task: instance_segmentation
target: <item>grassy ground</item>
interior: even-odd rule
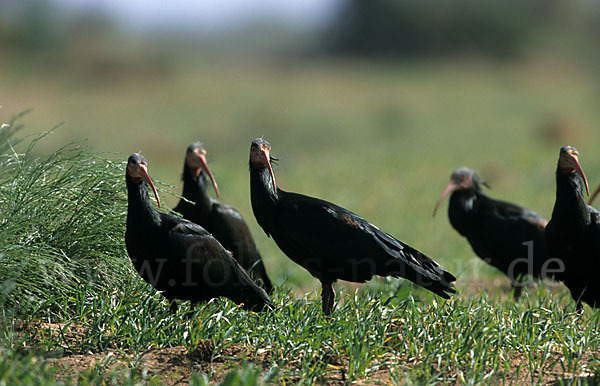
[[[224,200],[238,208],[248,221],[274,282],[281,286],[274,298],[277,310],[262,314],[247,313],[224,301],[211,302],[190,314],[185,307],[173,317],[159,295],[132,276],[110,286],[69,288],[15,316],[8,305],[3,310],[0,380],[46,383],[50,380],[85,383],[194,383],[316,382],[481,383],[543,383],[593,380],[599,369],[598,313],[588,309],[578,316],[563,286],[532,287],[518,303],[507,296],[508,281],[476,258],[465,241],[451,229],[444,212],[432,219],[432,210],[453,169],[463,165],[476,169],[494,187],[490,195],[523,204],[548,217],[554,201],[554,173],[559,147],[570,143],[581,151],[580,159],[592,186],[600,182],[600,162],[594,151],[600,135],[593,125],[600,117],[595,101],[598,97],[597,74],[575,62],[526,60],[518,64],[493,64],[470,61],[397,65],[348,62],[296,64],[244,61],[211,62],[199,57],[192,64],[174,64],[168,72],[142,77],[128,72],[94,73],[75,66],[68,71],[28,74],[4,66],[0,79],[0,121],[8,121],[13,112],[34,106],[35,111],[22,119],[29,132],[38,132],[67,121],[35,147],[37,152],[48,153],[70,141],[86,138],[103,157],[118,161],[140,149],[148,159],[150,175],[180,191],[179,176],[186,146],[195,139],[204,141]],[[276,171],[280,187],[325,198],[357,212],[391,234],[427,253],[458,276],[459,296],[446,303],[396,280],[376,280],[355,295],[355,286],[340,284],[341,300],[331,319],[322,318],[315,279],[289,261],[255,224],[249,205],[247,160],[250,141],[261,134],[272,143],[274,155],[282,159]],[[115,198],[113,211],[106,217],[117,235],[126,203]],[[89,174],[115,181],[123,177],[119,162],[112,167]],[[114,260],[127,263],[120,240],[115,239]],[[117,196],[125,192],[122,181],[107,186]],[[176,197],[164,194],[167,205],[175,205]]]

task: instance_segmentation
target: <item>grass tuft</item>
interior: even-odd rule
[[[18,116],[9,123],[10,132],[0,132],[0,149],[4,150],[0,157],[0,308],[13,310],[17,315],[24,315],[39,307],[49,308],[59,313],[67,311],[57,300],[76,292],[79,287],[86,286],[90,292],[122,286],[133,276],[124,248],[123,238],[126,213],[122,164],[93,153],[86,147],[75,144],[65,146],[48,155],[36,155],[36,146],[48,133],[40,135],[32,139],[23,151],[16,151],[13,136],[21,127],[16,121]]]

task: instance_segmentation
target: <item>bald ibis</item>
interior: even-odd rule
[[[547,260],[547,253],[544,232],[547,221],[532,211],[511,203],[490,198],[484,192],[481,186],[490,187],[477,173],[467,168],[459,168],[452,173],[449,183],[435,207],[434,216],[446,196],[451,195],[447,213],[451,224],[456,231],[467,239],[476,255],[508,276],[512,283],[515,299],[519,298],[522,287],[521,279],[528,274],[541,279]]]
[[[218,198],[219,191],[215,180],[206,160],[206,151],[200,142],[194,142],[187,149],[183,172],[183,198],[174,209],[178,213],[182,214],[184,218],[201,226],[209,232],[228,250],[233,253],[233,257],[245,270],[249,272],[251,277],[269,293],[272,291],[272,284],[267,274],[260,254],[255,244],[248,226],[239,212],[234,208],[209,197],[207,190],[207,175],[211,181]]]
[[[594,307],[600,306],[600,282],[597,276],[600,269],[600,212],[585,203],[582,191],[584,186],[589,196],[587,180],[579,162],[579,152],[571,146],[564,146],[560,151],[556,174],[556,199],[551,219],[546,228],[546,238],[549,252],[551,257],[560,261],[564,264],[564,271],[557,276],[568,287],[573,298],[577,303],[577,309],[582,310],[582,301]]]
[[[175,299],[188,300],[194,303],[222,296],[227,297],[247,309],[258,310],[271,303],[265,292],[255,284],[225,248],[208,232],[200,226],[181,218],[155,210],[149,198],[146,183],[151,186],[160,207],[160,202],[154,185],[147,172],[147,160],[139,154],[133,154],[129,157],[126,169],[126,182],[128,193],[128,207],[125,240],[128,253],[136,270],[143,279],[163,294],[170,302],[172,312],[177,310]]]
[[[359,216],[341,207],[326,201],[303,195],[284,191],[277,186],[271,163],[275,159],[270,156],[271,145],[261,138],[254,140],[251,145],[249,159],[252,208],[257,221],[267,235],[272,237],[281,250],[295,262],[306,269],[322,283],[322,306],[324,314],[328,315],[333,311],[335,294],[332,284],[338,279],[355,282],[364,282],[376,275],[402,277],[447,299],[456,292],[452,284],[456,279],[453,275],[442,268],[434,261],[420,252],[394,238]]]

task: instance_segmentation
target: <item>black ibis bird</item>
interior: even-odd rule
[[[154,185],[147,172],[147,160],[139,154],[133,154],[129,157],[126,169],[126,182],[128,193],[128,208],[125,240],[128,253],[136,270],[144,280],[161,292],[170,302],[172,312],[177,310],[175,299],[188,300],[193,303],[223,296],[228,298],[248,309],[259,310],[270,303],[268,295],[252,281],[243,268],[233,259],[231,255],[211,234],[200,226],[182,218],[155,210],[149,198],[146,183],[151,186],[160,207],[160,202]]]
[[[174,209],[186,219],[200,225],[214,236],[228,250],[233,253],[233,256],[241,266],[249,272],[251,277],[269,293],[272,291],[272,284],[267,274],[260,254],[255,244],[248,226],[239,212],[234,208],[209,197],[207,190],[207,175],[211,181],[218,197],[219,191],[215,180],[208,166],[206,159],[206,151],[200,142],[194,142],[187,149],[183,172],[183,186],[182,199]]]
[[[573,299],[577,301],[577,309],[582,310],[582,301],[594,307],[600,305],[600,282],[597,276],[600,269],[600,212],[585,203],[582,191],[584,186],[589,196],[587,180],[579,162],[579,153],[575,148],[565,145],[560,151],[556,174],[556,199],[551,219],[546,228],[546,237],[550,257],[561,261],[564,266],[563,272],[557,275],[569,289]]]
[[[490,187],[475,171],[463,167],[455,170],[451,175],[450,181],[434,209],[434,217],[443,200],[449,195],[448,217],[453,228],[467,239],[476,255],[508,276],[512,283],[515,298],[519,298],[522,287],[521,279],[527,274],[543,279],[542,274],[547,263],[547,253],[544,232],[547,221],[532,211],[511,203],[490,198],[484,192],[481,186]]]
[[[332,284],[338,279],[355,282],[365,282],[375,275],[402,277],[447,299],[456,292],[452,283],[457,279],[431,259],[415,249],[399,241],[356,214],[329,202],[304,195],[284,191],[277,186],[271,163],[275,159],[270,156],[271,146],[266,140],[258,138],[251,143],[249,162],[250,168],[251,202],[254,214],[259,224],[268,236],[272,237],[281,250],[295,262],[306,269],[322,283],[322,305],[324,314],[329,315],[334,307],[335,293]]]

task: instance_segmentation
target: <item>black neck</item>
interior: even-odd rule
[[[204,172],[201,172],[199,176],[195,177],[188,166],[184,163],[183,180],[183,189],[182,196],[188,200],[196,203],[195,209],[204,213],[209,213],[212,205],[212,200],[207,192],[207,181]]]
[[[448,209],[448,213],[451,224],[458,232],[464,235],[473,231],[472,227],[476,224],[471,220],[471,216],[476,214],[476,211],[480,204],[480,200],[488,197],[480,190],[474,187],[468,189],[458,190],[451,194]]]
[[[556,177],[556,199],[552,217],[561,219],[561,223],[573,230],[582,228],[586,224],[587,209],[582,192],[582,182],[579,176],[575,173],[564,174],[557,170]]]
[[[158,212],[154,208],[148,195],[147,187],[145,182],[134,182],[127,175],[126,182],[128,193],[128,212],[127,221],[129,222],[137,220],[141,220],[142,225],[151,223],[158,224],[160,223],[160,217]]]
[[[250,165],[250,176],[251,200],[253,211],[258,223],[269,233],[271,233],[267,230],[268,224],[272,223],[272,221],[269,217],[274,216],[274,210],[280,199],[280,190],[275,190],[271,176],[269,171],[266,167],[258,169]]]
[[[275,203],[279,200],[278,193],[279,189],[275,190],[272,178],[268,168],[266,167],[258,169],[252,167],[250,168],[251,186],[251,190],[256,192],[263,196],[270,201]]]

